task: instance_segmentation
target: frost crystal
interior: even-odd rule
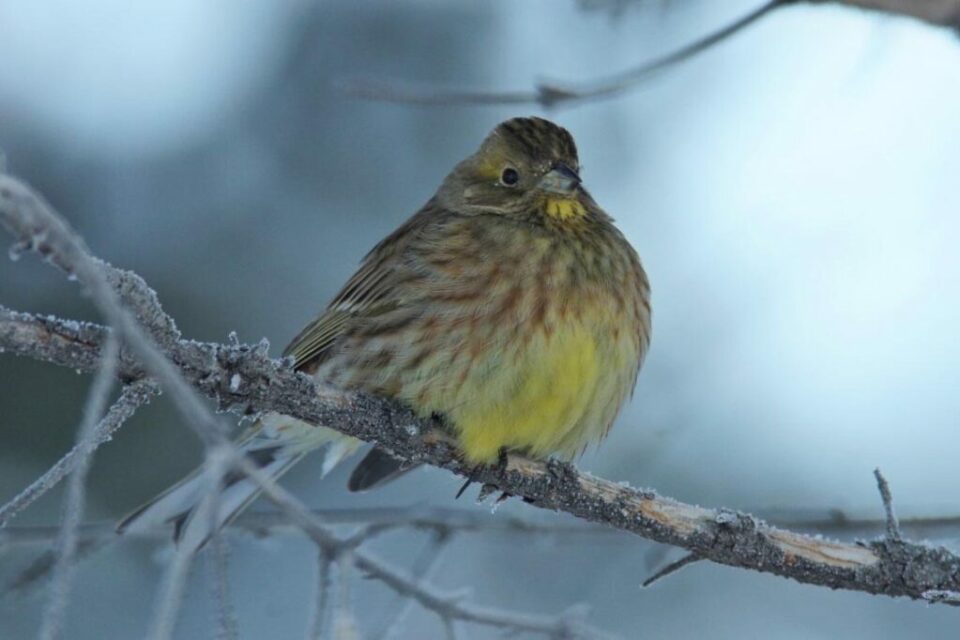
[[[236,393],[239,391],[242,379],[239,373],[234,373],[231,377],[229,385],[229,390],[234,393]]]
[[[18,242],[10,246],[8,253],[9,259],[15,262],[19,260],[23,252],[29,249],[29,244],[22,242]]]
[[[715,521],[717,524],[724,525],[733,523],[736,519],[736,515],[734,513],[727,511],[720,511],[715,517]]]

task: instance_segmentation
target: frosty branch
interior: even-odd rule
[[[116,309],[106,314],[113,328],[27,314],[0,308],[0,349],[83,371],[96,371],[112,331],[116,331],[122,347],[115,371],[120,381],[156,380],[170,396],[201,394],[215,401],[220,409],[243,413],[274,411],[324,425],[388,449],[404,459],[436,465],[541,508],[565,512],[584,520],[601,523],[655,541],[683,548],[699,559],[791,578],[802,583],[937,602],[955,603],[960,592],[960,557],[945,548],[914,543],[893,535],[862,544],[834,542],[773,527],[751,515],[731,510],[698,507],[583,473],[566,464],[536,462],[512,455],[498,466],[475,468],[464,465],[448,439],[437,436],[439,425],[389,400],[319,386],[310,378],[291,370],[286,362],[268,358],[265,345],[203,343],[183,339],[162,309],[154,292],[138,277],[77,253],[84,245],[63,240],[70,228],[23,182],[0,175],[0,221],[13,234],[21,250],[35,250],[71,273],[97,264],[110,291],[97,291],[87,271],[77,277],[105,301],[113,295],[133,326]],[[176,404],[197,424],[209,448],[222,452],[224,463],[242,470],[264,486],[265,494],[322,548],[337,549],[342,543],[301,506],[226,447],[222,429],[207,407],[195,399],[174,397]],[[409,595],[446,619],[477,620],[478,609],[447,600],[358,550],[352,552],[354,564],[398,591]]]

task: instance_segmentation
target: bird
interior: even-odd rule
[[[423,207],[371,250],[325,310],[299,333],[284,351],[297,369],[334,388],[391,397],[423,416],[441,416],[467,464],[494,464],[505,451],[539,459],[571,460],[604,438],[633,390],[651,339],[650,284],[636,251],[583,185],[575,140],[565,128],[540,117],[516,117],[497,124],[476,152],[456,165]],[[197,550],[259,495],[258,485],[238,472],[222,477],[215,515],[198,516],[199,506],[210,490],[210,481],[198,470],[120,521],[119,532],[172,524],[176,543]],[[238,448],[265,473],[277,479],[310,452],[322,452],[321,478],[363,444],[330,428],[273,413],[262,416],[237,441]],[[354,492],[376,488],[410,470],[410,465],[375,446],[354,469],[347,486]]]

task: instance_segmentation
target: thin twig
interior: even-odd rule
[[[456,620],[448,617],[440,618],[445,631],[445,636],[447,640],[459,640],[460,636],[456,624]]]
[[[58,558],[56,546],[43,552],[4,584],[0,589],[0,597],[15,592],[21,592],[35,586],[43,580],[49,577]],[[88,539],[82,538],[78,541],[75,553],[75,562],[79,562],[83,558],[90,556],[115,540],[115,535],[110,538],[102,537],[94,539]],[[55,543],[59,536],[59,526],[44,544]]]
[[[892,502],[892,497],[888,483],[879,468],[875,468],[874,474],[884,507],[886,519],[886,534],[888,539],[897,542],[903,541],[899,523],[895,514]]]
[[[262,489],[265,497],[287,514],[319,548],[338,557],[346,547],[353,565],[399,594],[413,599],[426,609],[441,617],[449,617],[468,622],[510,630],[525,631],[549,636],[564,633],[601,639],[611,637],[598,629],[566,620],[553,617],[511,612],[462,602],[462,598],[443,592],[428,584],[411,578],[361,549],[349,549],[352,538],[340,538],[321,523],[297,500],[271,477],[255,466],[246,457],[238,457],[232,461],[238,470],[242,471]]]
[[[63,620],[72,584],[75,554],[77,547],[77,528],[83,516],[86,493],[86,481],[96,446],[97,427],[106,408],[115,377],[116,361],[119,349],[115,339],[109,339],[104,348],[100,368],[90,388],[81,423],[77,430],[75,449],[79,451],[75,468],[68,481],[59,540],[57,558],[53,568],[49,599],[43,615],[39,639],[52,640],[61,636]]]
[[[770,0],[726,26],[660,57],[614,75],[583,83],[563,81],[540,81],[530,90],[500,92],[476,90],[452,90],[433,87],[416,87],[383,81],[357,80],[342,83],[343,91],[351,96],[368,100],[432,106],[503,105],[536,104],[545,109],[576,104],[617,95],[634,88],[657,73],[686,61],[741,32],[776,9],[793,3],[799,0]]]
[[[97,426],[86,445],[77,444],[48,470],[9,501],[0,507],[0,542],[4,539],[3,530],[13,518],[54,487],[65,477],[74,471],[83,459],[83,450],[88,446],[94,449],[111,440],[114,433],[142,406],[148,403],[158,393],[155,384],[149,380],[141,380],[125,386],[120,396]]]
[[[695,562],[702,560],[702,558],[692,553],[685,555],[677,560],[668,564],[646,579],[642,584],[643,587],[648,587],[657,581]]]
[[[210,472],[220,472],[218,477],[211,477],[212,486],[208,489],[211,503],[210,508],[207,513],[207,525],[212,533],[210,537],[210,552],[208,556],[211,569],[214,597],[217,604],[217,610],[218,640],[235,640],[238,636],[238,626],[229,595],[228,558],[229,549],[220,528],[218,520],[221,509],[221,501],[225,469],[218,469]]]
[[[934,25],[957,29],[960,24],[960,0],[929,0],[922,2],[907,0],[770,0],[731,23],[669,53],[637,66],[607,77],[584,82],[546,80],[535,83],[533,88],[528,90],[498,91],[451,89],[425,85],[421,86],[382,80],[365,80],[355,79],[341,82],[340,87],[347,95],[366,100],[429,106],[468,106],[537,105],[545,109],[582,104],[589,101],[614,97],[634,89],[657,73],[687,61],[740,33],[777,9],[802,2],[810,4],[840,4],[887,14],[908,16]]]
[[[317,549],[317,574],[316,593],[311,610],[311,618],[308,628],[307,640],[323,640],[326,636],[326,624],[330,603],[332,558],[330,553],[322,548]]]
[[[337,556],[337,580],[336,601],[333,610],[333,638],[355,638],[359,636],[356,619],[353,613],[353,607],[351,589],[351,570],[352,563],[351,558],[352,552],[348,550]]]
[[[91,256],[84,242],[39,194],[20,181],[0,173],[0,221],[18,240],[17,251],[35,250],[82,284],[110,325],[139,359],[150,374],[157,378],[169,393],[174,404],[201,438],[208,444],[226,439],[227,428],[207,407],[201,398],[157,345],[171,345],[180,338],[175,324],[162,310],[155,294],[137,276],[117,270]],[[136,318],[121,302],[118,290],[124,292],[128,302],[135,303],[138,313]],[[142,330],[141,326],[152,328],[152,338]]]
[[[230,596],[229,563],[230,550],[227,541],[215,527],[210,542],[210,551],[207,555],[209,564],[213,595],[216,602],[217,640],[236,640],[239,636],[239,627]],[[218,509],[216,507],[210,512],[215,514]]]
[[[444,551],[448,548],[452,535],[448,533],[438,533],[433,535],[414,562],[410,572],[413,579],[418,582],[431,579],[434,568],[438,566]],[[388,640],[394,637],[401,628],[406,617],[412,608],[413,603],[411,599],[395,596],[399,603],[394,603],[388,610],[394,606],[400,606],[395,614],[391,613],[387,615],[377,631],[369,636],[372,640]]]
[[[553,536],[560,542],[567,540],[574,542],[584,537],[596,537],[629,539],[619,530],[588,523],[539,522],[514,516],[491,516],[488,510],[473,511],[462,509],[411,506],[403,508],[383,507],[344,509],[309,509],[310,515],[328,525],[366,525],[364,536],[397,529],[408,529],[438,532],[448,535],[455,533],[470,533]],[[283,511],[246,511],[222,530],[224,534],[246,535],[259,538],[281,535],[298,535],[302,532]],[[46,545],[55,540],[60,526],[48,525],[12,525],[0,530],[0,549],[5,547]],[[116,539],[116,521],[87,522],[78,528],[79,538],[86,542],[112,541]],[[167,541],[170,537],[169,526],[158,526],[141,530],[123,532],[125,536],[141,539]],[[960,527],[960,518],[943,520],[946,524]]]
[[[172,636],[177,620],[177,615],[182,602],[187,581],[194,558],[194,554],[183,545],[175,551],[163,579],[163,586],[157,598],[154,608],[153,618],[146,636],[150,640],[169,640]]]
[[[158,595],[151,624],[146,636],[150,640],[169,640],[173,635],[195,553],[191,545],[180,545],[176,549],[163,581],[163,585]],[[211,512],[216,512],[216,505],[223,478],[229,467],[229,453],[218,447],[212,447],[207,453],[204,463],[204,474],[207,486],[205,494],[201,500],[194,518],[211,518]]]

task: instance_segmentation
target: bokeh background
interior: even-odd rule
[[[606,443],[583,459],[581,466],[601,476],[654,488],[688,502],[745,509],[842,509],[851,516],[880,517],[872,469],[885,470],[901,515],[958,515],[960,263],[960,40],[945,29],[826,5],[781,9],[735,39],[618,97],[552,113],[579,141],[587,186],[638,249],[653,282],[655,318],[654,342],[633,399]],[[189,338],[224,341],[231,330],[250,343],[268,337],[274,354],[324,305],[370,247],[424,203],[446,173],[502,118],[541,112],[535,107],[430,108],[357,101],[338,89],[345,79],[371,77],[458,87],[522,90],[539,77],[586,80],[628,67],[716,28],[756,6],[756,0],[729,2],[407,2],[170,0],[159,3],[3,1],[0,5],[0,141],[11,173],[26,178],[71,220],[98,256],[144,275]],[[638,585],[672,553],[626,536],[468,534],[455,540],[440,559],[434,581],[447,588],[470,587],[475,602],[550,614],[586,603],[590,622],[629,638],[955,638],[958,613],[942,607],[810,587],[755,573],[698,563],[644,591]],[[0,355],[0,503],[16,494],[70,447],[89,378],[52,366]],[[90,481],[88,520],[116,518],[188,471],[201,457],[199,442],[158,400],[98,452]],[[231,588],[242,639],[303,637],[316,579],[312,546],[294,534],[261,542],[231,536]],[[82,562],[68,616],[68,638],[135,638],[144,632],[169,548],[145,542],[121,542]],[[453,502],[458,480],[437,470],[420,470],[378,493],[347,495],[343,468],[319,483],[309,460],[289,474],[285,483],[313,507],[437,504],[491,512],[468,497]],[[98,319],[75,285],[33,257],[0,262],[0,303],[21,310]],[[0,596],[0,638],[34,637],[45,600],[41,587]],[[213,638],[215,613],[208,572],[198,563],[177,632],[179,638]],[[398,605],[381,585],[352,576],[352,610],[360,633],[372,630]],[[401,566],[425,544],[422,533],[385,536],[372,547]],[[18,518],[17,524],[53,524],[59,517],[61,493],[55,491]],[[428,638],[443,634],[433,617],[415,608],[395,637]],[[550,524],[569,521],[509,502],[489,517],[519,515]],[[0,554],[0,579],[8,580],[32,560],[23,550]],[[470,628],[470,638],[496,637],[489,629]]]

